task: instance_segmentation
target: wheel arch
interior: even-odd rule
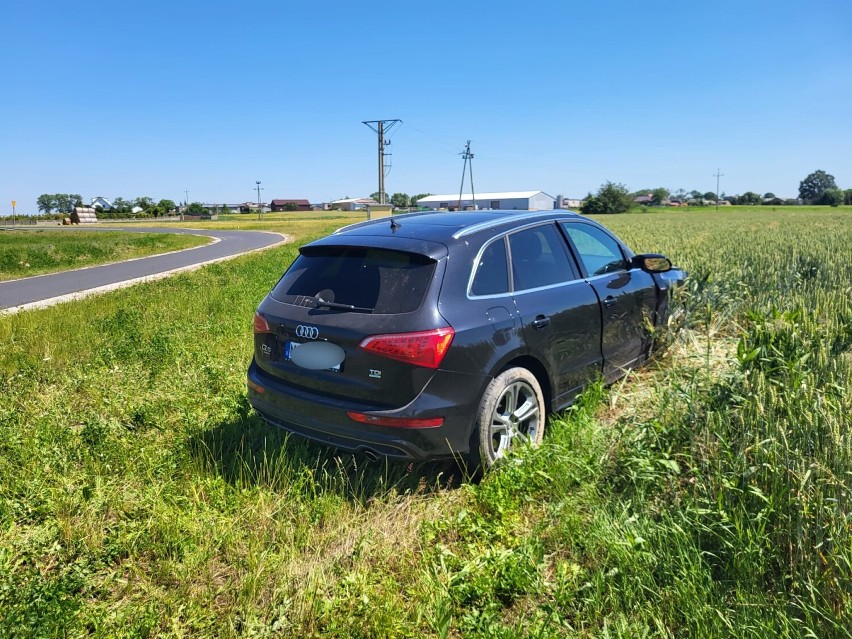
[[[535,377],[538,382],[542,392],[546,409],[549,415],[552,411],[552,388],[550,378],[544,365],[537,359],[529,355],[520,355],[508,361],[500,368],[495,372],[494,377],[511,368],[520,367],[530,371]]]

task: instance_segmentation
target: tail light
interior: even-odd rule
[[[270,333],[272,332],[266,319],[263,315],[258,312],[256,312],[254,316],[253,324],[254,332],[255,334]]]
[[[396,334],[377,335],[366,338],[359,344],[360,348],[384,357],[428,368],[434,369],[439,366],[449,348],[454,336],[454,330],[450,327],[424,331]]]
[[[371,415],[363,413],[353,412],[347,412],[347,416],[352,420],[359,423],[399,428],[434,428],[442,426],[444,421],[443,417],[427,418],[406,418]]]

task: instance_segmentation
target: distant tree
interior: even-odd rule
[[[703,196],[701,192],[697,190],[693,190],[689,192],[689,194],[690,198],[695,199],[703,199]]]
[[[583,203],[581,209],[584,214],[614,214],[623,213],[630,209],[633,203],[629,192],[626,186],[621,184],[608,181],[603,184],[595,195],[589,195]]]
[[[670,191],[668,189],[661,187],[651,190],[653,204],[660,206],[664,201],[669,199],[670,195]]]
[[[764,194],[763,198],[766,199],[775,199],[776,197],[776,195],[775,194],[771,192],[768,192]]]
[[[848,189],[844,191],[844,204],[847,205],[852,205],[852,189]]]
[[[378,192],[371,193],[369,197],[377,202],[380,202],[380,192],[376,191]]]
[[[193,202],[187,206],[185,212],[191,215],[198,215],[205,214],[206,210],[201,203],[197,202]]]
[[[823,194],[820,200],[821,203],[834,207],[839,206],[844,203],[844,191],[836,188],[827,189]]]
[[[52,194],[42,194],[37,198],[37,202],[38,210],[46,214],[50,214],[53,210],[57,208],[56,196]]]
[[[65,194],[56,194],[54,195],[57,211],[64,214],[69,214],[72,212],[76,202],[77,195]]]
[[[283,208],[285,209],[283,210],[290,212],[299,210],[298,209],[298,204],[294,202],[290,201],[285,203]]]
[[[410,206],[418,206],[417,202],[421,199],[428,197],[432,195],[432,193],[419,193],[421,194],[414,195],[410,197]]]
[[[160,209],[160,213],[164,215],[176,209],[175,202],[169,199],[161,199],[156,206]]]
[[[410,198],[407,193],[393,193],[390,199],[390,203],[397,208],[407,208],[410,204]]]
[[[682,201],[687,199],[688,193],[682,188],[678,188],[671,193],[671,197],[678,200]]]
[[[824,193],[829,189],[836,189],[835,177],[822,170],[817,170],[809,175],[800,182],[799,191],[799,197],[809,203],[820,203]]]
[[[149,209],[154,206],[154,202],[152,198],[148,197],[138,197],[133,201],[133,206],[139,207],[145,211]]]
[[[128,216],[131,212],[133,206],[131,202],[126,200],[121,197],[116,197],[113,201],[113,209],[117,217],[121,217]]]
[[[715,202],[717,197],[715,193],[713,192],[706,192],[700,197],[702,198],[709,201]]]
[[[762,199],[760,195],[756,193],[749,191],[739,196],[738,200],[738,204],[745,205],[754,205],[762,203]]]

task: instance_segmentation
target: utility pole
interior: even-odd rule
[[[717,168],[717,172],[714,175],[716,178],[717,183],[716,188],[716,211],[718,211],[719,205],[719,181],[720,177],[726,175],[721,173],[719,168]]]
[[[185,196],[184,206],[180,211],[180,218],[182,222],[184,219],[184,213],[188,204],[188,195],[189,191],[186,189],[184,190]]]
[[[465,174],[469,161],[470,163],[470,179],[472,195],[472,205],[474,210],[476,210],[475,197],[475,193],[473,181],[472,166],[472,159],[474,158],[474,154],[470,150],[470,140],[468,140],[465,149],[461,154],[464,160],[459,199],[459,210],[462,210],[462,197]]]
[[[261,220],[262,209],[260,191],[265,189],[260,186],[262,181],[256,181],[256,186],[258,202],[258,220]]]
[[[379,182],[378,186],[379,192],[380,204],[386,204],[386,195],[384,185],[384,179],[391,166],[385,164],[385,145],[390,144],[390,140],[385,138],[385,133],[389,133],[392,128],[398,124],[402,124],[402,120],[395,119],[389,120],[365,121],[361,122],[366,125],[374,131],[378,136],[378,170]]]

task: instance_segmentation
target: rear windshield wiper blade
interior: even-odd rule
[[[353,305],[334,302],[325,300],[319,297],[315,297],[305,296],[305,300],[312,302],[318,307],[325,307],[338,310],[343,310],[363,312],[372,312],[376,309],[372,308],[361,307]]]

